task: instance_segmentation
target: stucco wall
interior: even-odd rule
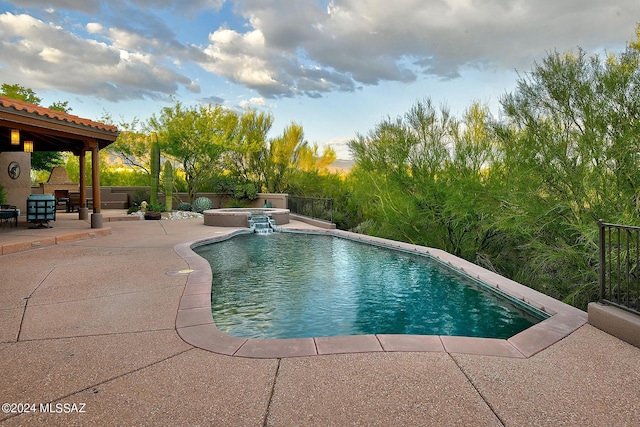
[[[0,185],[4,186],[8,204],[15,205],[20,209],[22,213],[26,212],[26,201],[31,192],[31,182],[30,178],[31,160],[31,154],[22,152],[0,152]],[[20,169],[20,176],[16,179],[12,179],[9,174],[9,165],[13,162],[17,162]]]

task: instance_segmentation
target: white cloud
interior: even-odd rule
[[[45,47],[39,54],[42,59],[48,62],[53,63],[61,63],[65,58],[65,53],[60,50],[56,48],[50,47]]]
[[[92,34],[98,34],[103,32],[103,26],[100,24],[95,22],[91,22],[86,25],[86,27],[87,31]]]
[[[328,141],[323,145],[333,148],[336,153],[337,159],[350,159],[351,155],[350,150],[348,146],[348,142],[353,138],[339,137]]]
[[[3,67],[3,82],[20,82],[24,86],[36,89],[46,89],[53,88],[77,94],[91,95],[113,101],[142,98],[158,98],[175,93],[180,85],[196,93],[200,89],[192,80],[163,65],[152,60],[149,55],[131,50],[121,49],[117,46],[96,41],[83,39],[58,26],[43,22],[27,15],[14,15],[10,13],[0,14],[0,40],[5,40],[0,45],[0,56]]]
[[[243,109],[248,109],[254,107],[262,107],[266,106],[266,102],[265,102],[264,98],[258,97],[254,97],[249,100],[244,100],[240,102],[239,102],[238,106]]]
[[[94,14],[100,11],[100,0],[84,0],[80,1],[76,0],[8,0],[9,2],[14,4],[19,7],[25,8],[30,7],[37,7],[42,8],[48,12],[51,13],[59,9],[79,11],[89,14]]]
[[[306,2],[246,0],[237,3],[237,10],[249,21],[249,28],[243,33],[224,28],[214,31],[205,52],[209,58],[202,65],[207,69],[255,90],[265,97],[276,97],[302,95],[317,96],[330,91],[352,91],[360,85],[375,85],[382,81],[410,82],[424,75],[447,79],[457,77],[462,68],[526,70],[549,50],[564,50],[580,46],[589,51],[609,46],[633,35],[637,17],[640,13],[640,3],[634,0],[603,2],[596,0],[516,0],[494,1],[464,0],[405,0],[398,2],[385,2],[377,0],[333,0],[325,10],[316,2]]]
[[[359,0],[305,1],[277,0],[196,0],[188,2],[176,0],[114,0],[107,3],[96,0],[14,0],[22,10],[33,6],[33,16],[5,13],[0,15],[0,60],[5,81],[16,81],[33,88],[52,88],[105,97],[110,100],[140,98],[162,98],[181,89],[199,92],[198,79],[186,75],[194,72],[193,63],[201,66],[204,70],[255,91],[263,98],[295,97],[300,96],[319,97],[331,92],[351,92],[384,82],[412,82],[427,78],[455,79],[462,70],[527,70],[550,49],[564,50],[580,46],[589,52],[604,47],[620,47],[620,41],[633,37],[640,6],[638,0],[537,0],[403,0],[397,1]],[[204,10],[210,17],[222,12],[238,14],[214,21],[207,39],[182,40],[193,35],[174,24],[191,25],[184,17],[200,16]],[[228,17],[231,23],[221,24]],[[76,13],[64,14],[65,9]]]

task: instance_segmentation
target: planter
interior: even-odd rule
[[[144,216],[145,220],[160,220],[162,216],[160,212],[145,212]]]

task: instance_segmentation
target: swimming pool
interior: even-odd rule
[[[233,336],[248,338],[298,338],[377,334],[437,335],[494,338],[509,338],[546,318],[545,314],[513,299],[427,256],[365,244],[338,237],[309,234],[278,233],[264,236],[241,235],[219,242],[197,247],[195,251],[210,262],[213,277],[211,291],[213,320],[220,331]]]

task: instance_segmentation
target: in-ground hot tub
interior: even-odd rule
[[[227,227],[250,227],[249,219],[253,216],[269,216],[274,220],[276,225],[289,224],[289,209],[271,208],[226,208],[220,209],[205,210],[203,213],[204,217],[204,224],[208,226]]]

